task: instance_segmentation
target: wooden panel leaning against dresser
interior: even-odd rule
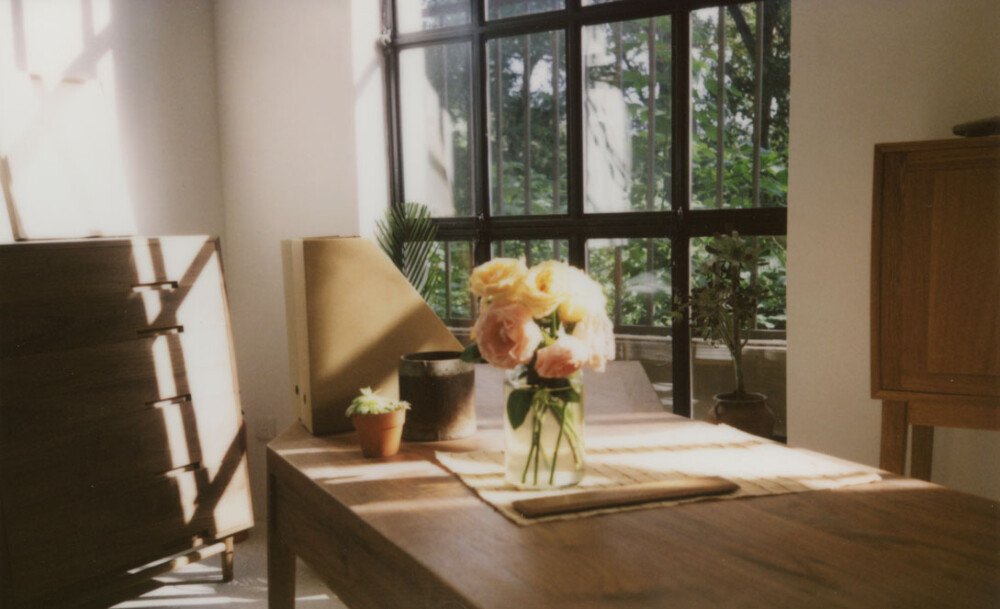
[[[204,555],[226,550],[224,576],[231,578],[232,536],[252,526],[244,434],[218,240],[207,236],[34,242],[0,245],[0,553],[0,607],[70,607],[136,579],[127,572],[174,554],[197,549]]]
[[[881,468],[903,474],[908,426],[914,426],[911,474],[929,480],[934,426],[1000,429],[1000,136],[876,145],[873,222],[872,289],[872,395],[883,402]]]

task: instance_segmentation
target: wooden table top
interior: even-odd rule
[[[502,397],[498,372],[482,365],[477,368],[477,405],[481,431],[468,440],[432,443],[405,443],[396,458],[363,460],[354,433],[316,438],[297,423],[268,445],[268,468],[278,488],[294,489],[296,500],[323,512],[321,522],[281,523],[279,528],[293,546],[334,528],[345,545],[300,554],[322,573],[340,573],[327,579],[348,606],[491,608],[810,607],[996,607],[1000,602],[1000,506],[993,502],[912,479],[893,477],[877,483],[837,490],[690,504],[518,527],[497,513],[433,460],[433,451],[494,449],[501,441],[500,404]],[[587,375],[587,434],[695,423],[664,413],[639,365],[618,362],[604,375]]]

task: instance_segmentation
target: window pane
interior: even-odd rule
[[[493,243],[493,257],[524,258],[527,265],[530,266],[546,260],[560,260],[567,263],[569,249],[567,240],[505,240]]]
[[[493,215],[565,214],[567,207],[566,98],[566,73],[564,32],[558,31],[492,40],[487,44],[491,205]]]
[[[472,152],[470,144],[470,46],[467,42],[407,49],[400,52],[400,104],[405,200],[426,204],[435,217],[472,216]]]
[[[670,325],[671,298],[670,283],[670,242],[666,239],[617,239],[613,240],[590,240],[587,244],[587,263],[588,273],[601,284],[608,298],[608,314],[617,326],[637,326],[665,328]]]
[[[669,209],[671,186],[670,146],[671,122],[671,29],[669,16],[652,19],[594,25],[583,28],[585,178],[585,208],[587,212],[613,212]]]
[[[754,240],[763,247],[762,256],[767,264],[758,268],[755,273],[744,273],[744,279],[761,286],[763,293],[758,306],[758,313],[753,330],[786,330],[786,288],[785,279],[787,238],[785,236],[767,237],[747,237]],[[691,287],[704,286],[706,282],[706,275],[701,269],[709,262],[710,256],[706,250],[711,238],[697,238],[691,240]]]
[[[470,20],[470,0],[396,0],[396,10],[397,28],[400,33],[407,33],[449,26],[469,24]]]
[[[754,3],[693,11],[691,22],[692,66],[691,81],[692,141],[692,208],[742,208],[787,206],[787,181],[790,11],[787,0],[763,3],[762,66],[757,56],[758,12]],[[754,159],[755,135],[760,132],[760,159]],[[763,110],[757,121],[758,89]],[[759,163],[758,182],[755,188],[755,162]]]
[[[491,20],[529,14],[564,9],[564,0],[486,0],[487,18]]]
[[[468,288],[468,281],[473,261],[472,244],[468,242],[437,242],[431,256],[429,277],[430,293],[428,303],[441,318],[447,320],[465,320],[473,318],[472,302]]]

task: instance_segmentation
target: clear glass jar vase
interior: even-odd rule
[[[586,472],[584,438],[584,386],[580,371],[564,379],[541,379],[529,368],[521,366],[506,372],[504,387],[505,413],[504,417],[505,477],[507,482],[520,488],[533,489],[564,487],[579,484]]]

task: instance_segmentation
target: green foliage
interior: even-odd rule
[[[722,24],[727,40],[723,80],[718,82],[718,7],[696,10],[691,14],[691,208],[753,208],[755,83],[758,19],[762,19],[764,60],[758,205],[762,208],[787,206],[789,109],[790,10],[789,0],[766,0],[760,14],[752,3],[725,6]],[[543,32],[488,40],[486,87],[491,205],[493,216],[566,214],[568,198],[566,39],[561,32]],[[583,81],[620,89],[626,115],[631,172],[625,183],[628,204],[633,211],[671,209],[673,147],[689,145],[671,140],[673,114],[671,16],[585,26],[600,31],[607,47],[586,54]],[[602,283],[609,300],[609,314],[614,315],[616,263],[622,279],[618,325],[668,327],[671,322],[670,273],[672,253],[668,239],[620,239],[612,247],[588,243],[588,271]],[[472,156],[468,138],[471,106],[467,49],[458,43],[426,48],[427,75],[452,122],[447,133],[453,152],[452,194],[458,216],[472,215]],[[472,306],[464,286],[469,270],[470,244],[450,244],[450,276],[445,276],[445,250],[439,245],[432,254],[429,303],[444,319],[472,319]],[[760,267],[753,279],[762,291],[755,327],[780,330],[785,327],[785,247],[782,238],[757,237],[766,265]],[[537,239],[530,246],[532,262],[568,256],[568,248]],[[697,262],[708,255],[699,239],[691,241],[692,286],[702,283]],[[504,256],[526,255],[525,241],[506,241],[503,248]],[[718,125],[718,91],[724,91],[724,125]],[[717,172],[718,143],[722,142],[721,177]],[[450,290],[451,308],[446,310],[446,292]],[[717,185],[721,181],[721,200],[717,199]]]
[[[713,343],[721,343],[727,347],[733,359],[737,386],[736,393],[741,395],[745,394],[742,360],[742,351],[749,338],[763,290],[759,283],[750,281],[750,275],[767,262],[762,258],[763,248],[755,240],[742,238],[734,231],[731,236],[717,235],[705,248],[710,257],[702,266],[700,276],[703,282],[691,289],[691,295],[686,299],[676,299],[674,315],[680,317],[689,311],[692,328],[702,337]]]
[[[346,416],[363,415],[384,414],[400,410],[406,410],[410,409],[409,402],[394,400],[377,395],[369,386],[361,390],[361,394],[353,400],[346,411]]]
[[[434,285],[428,283],[431,251],[434,246],[437,229],[426,206],[418,203],[404,203],[400,205],[390,206],[383,218],[376,222],[376,239],[382,249],[424,298],[428,299],[433,292]]]
[[[513,429],[518,429],[523,423],[530,409],[536,392],[531,387],[517,389],[511,392],[507,401],[507,415]]]

